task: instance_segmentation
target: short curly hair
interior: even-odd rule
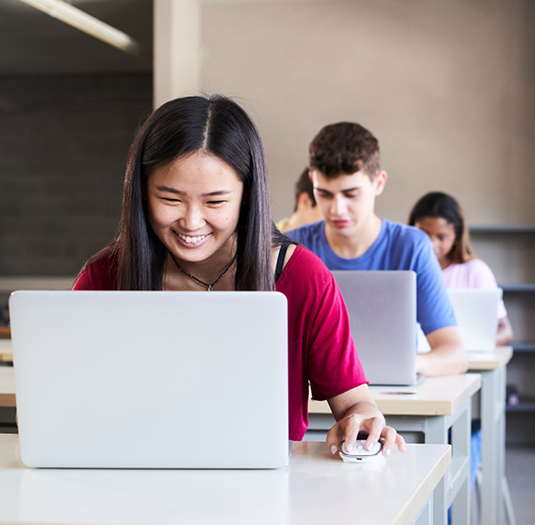
[[[325,178],[335,178],[342,174],[350,175],[361,170],[373,179],[380,168],[380,154],[378,141],[372,133],[362,126],[356,123],[346,122],[340,122],[326,126],[318,133],[309,146],[309,168],[318,170]]]

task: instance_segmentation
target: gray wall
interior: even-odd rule
[[[151,110],[152,90],[152,74],[75,76],[0,77],[0,276],[67,276],[76,274],[85,260],[112,238],[120,216],[121,198],[127,152],[140,123]]]
[[[323,125],[341,120],[353,120],[366,126],[378,137],[382,148],[382,164],[390,175],[385,192],[378,200],[378,211],[389,218],[405,221],[411,206],[422,193],[435,189],[451,192],[462,201],[471,224],[518,224],[535,222],[535,208],[532,201],[535,190],[535,148],[535,2],[528,0],[450,0],[446,2],[423,0],[334,0],[294,1],[219,2],[202,4],[202,78],[204,90],[234,95],[250,109],[261,131],[266,149],[273,191],[273,210],[276,220],[292,212],[292,186],[307,161],[307,145]]]

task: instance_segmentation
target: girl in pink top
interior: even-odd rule
[[[471,245],[464,215],[458,203],[453,197],[441,192],[432,192],[423,196],[415,205],[410,213],[409,224],[423,230],[430,236],[435,253],[441,266],[444,279],[448,288],[483,288],[492,289],[497,287],[496,279],[487,264],[475,256]],[[512,328],[508,319],[504,304],[500,301],[498,312],[499,319],[496,344],[499,346],[509,343],[513,337]]]

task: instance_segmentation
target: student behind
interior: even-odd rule
[[[312,183],[309,177],[309,171],[306,167],[296,182],[294,187],[295,197],[295,203],[294,212],[291,217],[280,220],[276,225],[279,230],[284,233],[303,225],[313,223],[322,220],[321,212],[315,200]]]
[[[468,231],[464,215],[458,203],[453,197],[441,192],[431,192],[420,198],[414,206],[409,215],[409,224],[422,230],[428,234],[431,239],[433,248],[440,265],[447,288],[497,288],[496,280],[490,268],[480,259],[476,258],[471,247]],[[470,485],[473,489],[475,484],[477,473],[481,460],[481,421],[475,418],[472,423]],[[497,337],[497,345],[502,345],[512,340],[512,329],[502,300],[498,309],[499,323]]]
[[[430,376],[462,373],[466,371],[468,365],[466,353],[461,343],[453,312],[436,258],[433,253],[428,237],[416,229],[378,217],[374,211],[375,198],[382,193],[387,179],[386,171],[380,169],[379,145],[377,139],[367,130],[357,123],[342,122],[324,127],[309,146],[309,168],[317,204],[326,220],[312,225],[307,225],[288,233],[291,237],[320,256],[330,270],[414,270],[417,275],[417,318],[428,340],[432,351],[417,356],[417,372]]]
[[[438,259],[447,288],[478,288],[493,289],[497,287],[496,279],[490,268],[480,259],[476,257],[472,249],[464,215],[457,201],[449,195],[439,192],[431,192],[420,198],[411,211],[409,218],[409,224],[422,230],[428,234],[431,239],[434,251]],[[514,336],[512,330],[503,301],[499,301],[498,316],[497,346],[504,345],[510,342]]]
[[[118,235],[112,243],[87,262],[74,286],[74,290],[184,290],[188,291],[248,290],[269,291],[275,288],[286,296],[288,301],[289,359],[289,439],[301,440],[307,428],[309,381],[315,399],[327,399],[337,422],[327,435],[327,444],[334,454],[343,439],[352,450],[359,430],[366,432],[368,450],[382,437],[386,456],[396,444],[403,451],[405,441],[386,423],[371,396],[355,349],[343,300],[331,274],[314,254],[290,241],[275,229],[270,212],[269,191],[263,147],[254,124],[240,106],[224,96],[180,98],[166,103],[151,115],[140,130],[129,152],[124,188],[122,212]],[[177,318],[177,338],[187,328]],[[254,445],[254,436],[244,436],[244,446]],[[198,407],[209,415],[210,407]],[[206,319],[207,330],[211,319]]]

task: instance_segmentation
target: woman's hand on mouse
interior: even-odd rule
[[[365,446],[366,450],[371,450],[378,441],[383,442],[382,456],[388,456],[395,445],[401,452],[405,451],[405,440],[397,433],[395,429],[386,425],[385,419],[372,398],[367,385],[362,385],[329,400],[330,407],[337,422],[328,432],[326,443],[333,454],[338,453],[338,449],[341,442],[345,441],[346,452],[351,452],[355,445],[359,432],[367,434]]]

